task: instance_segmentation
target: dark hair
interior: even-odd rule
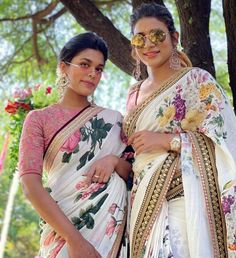
[[[133,34],[135,24],[142,18],[147,17],[152,17],[157,19],[165,23],[167,27],[170,32],[175,32],[176,30],[174,24],[173,18],[171,14],[168,9],[164,6],[154,3],[142,3],[137,9],[136,8],[130,18],[131,24],[131,30]]]
[[[69,62],[78,54],[82,51],[86,49],[92,49],[100,51],[103,55],[105,63],[108,57],[108,50],[106,42],[99,36],[96,33],[92,32],[85,32],[87,33],[82,33],[77,35],[69,40],[65,45],[60,52],[59,57],[59,61]]]

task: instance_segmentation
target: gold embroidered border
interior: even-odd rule
[[[158,215],[161,207],[166,196],[166,194],[169,188],[170,183],[176,170],[178,164],[179,156],[175,153],[170,153],[165,160],[160,168],[155,172],[150,180],[146,190],[138,216],[135,224],[133,237],[132,244],[131,257],[138,258],[142,256],[142,252],[147,238]]]
[[[127,219],[128,207],[126,206],[124,210],[125,210],[124,216],[118,232],[117,235],[116,239],[113,245],[111,250],[108,255],[107,258],[114,258],[118,257],[118,256],[120,249],[121,243],[123,236],[124,233],[125,235],[125,227],[127,223]],[[128,245],[127,248],[128,250]]]
[[[88,121],[95,115],[104,109],[104,108],[96,106],[92,106],[88,108],[74,119],[73,121],[59,132],[54,139],[48,149],[44,158],[44,167],[46,171],[50,171],[52,165],[54,160],[62,145],[70,135],[71,135]]]
[[[217,177],[217,170],[215,160],[215,152],[214,145],[211,139],[202,134],[196,132],[192,133],[188,133],[192,142],[195,155],[196,156],[198,165],[205,198],[206,204],[207,213],[211,232],[213,245],[214,257],[221,258],[228,258],[227,248],[226,231],[226,227],[221,202],[221,197]]]
[[[193,68],[188,67],[181,70],[181,71],[174,75],[168,80],[163,83],[163,85],[144,101],[128,114],[126,115],[124,119],[123,128],[125,132],[128,137],[131,136],[132,132],[133,134],[135,130],[136,123],[141,113],[150,102],[155,99],[158,95],[162,93],[169,88]]]

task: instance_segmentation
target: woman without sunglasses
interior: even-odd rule
[[[42,219],[41,223],[40,256],[44,258],[74,258],[127,257],[126,248],[121,240],[125,232],[127,197],[126,185],[123,179],[127,179],[131,165],[120,157],[126,145],[121,138],[121,113],[103,108],[90,103],[88,99],[94,92],[100,80],[108,54],[106,45],[102,38],[90,32],[76,36],[67,42],[61,51],[59,58],[58,71],[59,76],[57,82],[62,94],[62,98],[58,103],[40,110],[36,110],[29,113],[25,121],[20,146],[20,174],[24,192]],[[42,174],[47,172],[47,178],[46,189],[42,184]]]
[[[142,4],[131,16],[133,54],[139,65],[140,61],[147,66],[148,77],[144,80],[137,83],[132,87],[129,93],[127,105],[128,112],[124,124],[124,129],[135,152],[135,160],[133,164],[134,177],[133,188],[131,194],[130,240],[131,244],[131,257],[193,258],[236,257],[236,167],[235,163],[236,159],[235,139],[236,135],[236,119],[228,99],[220,86],[208,72],[199,68],[193,68],[187,56],[176,49],[179,35],[175,29],[172,17],[166,7],[154,4]],[[135,75],[140,75],[138,70]]]

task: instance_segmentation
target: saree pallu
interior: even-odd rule
[[[236,118],[222,90],[209,73],[198,68],[186,68],[177,73],[167,81],[155,92],[144,101],[133,109],[125,116],[124,129],[128,137],[135,132],[146,130],[164,133],[180,133],[181,139],[181,153],[163,152],[142,153],[135,156],[135,161],[133,165],[134,177],[134,183],[131,195],[130,242],[132,258],[148,257],[153,258],[188,258],[217,258],[236,257],[236,164],[236,149],[233,143],[236,136]]]
[[[119,112],[114,111],[95,106],[91,106],[86,108],[72,119],[62,128],[56,134],[49,145],[44,158],[44,168],[47,172],[47,178],[46,189],[72,223],[80,232],[84,238],[90,242],[103,257],[127,257],[127,244],[125,238],[125,231],[127,203],[127,194],[126,185],[123,179],[114,171],[107,183],[93,183],[88,187],[85,182],[85,175],[89,170],[90,166],[97,160],[107,155],[112,154],[120,157],[125,147],[120,137],[121,131],[121,122],[122,118]],[[64,239],[58,235],[46,222],[42,221],[41,226],[40,255],[44,258],[68,258],[67,245]]]

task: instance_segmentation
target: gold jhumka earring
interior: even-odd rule
[[[69,79],[66,73],[62,73],[60,69],[58,67],[57,70],[57,74],[56,85],[58,89],[60,96],[61,99],[63,95],[66,88],[69,83]]]
[[[174,47],[172,51],[171,58],[170,56],[169,63],[169,67],[174,70],[179,70],[181,67],[181,63],[178,55],[177,48],[178,47]]]

